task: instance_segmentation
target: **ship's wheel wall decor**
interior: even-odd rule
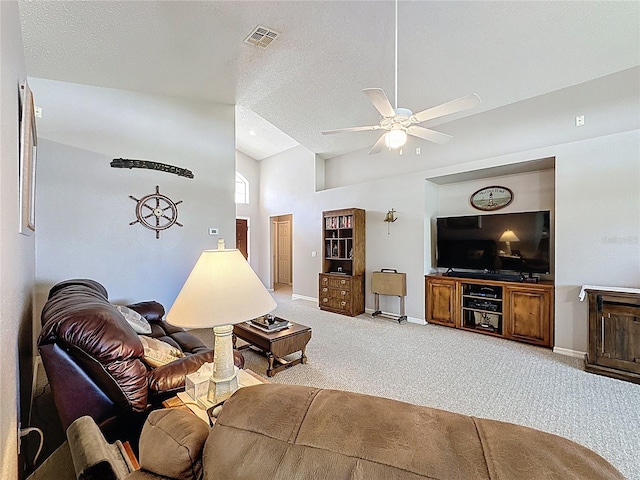
[[[177,207],[182,201],[173,202],[170,198],[164,195],[159,193],[159,186],[155,186],[155,193],[146,195],[139,199],[131,195],[128,197],[137,202],[135,211],[137,219],[129,224],[132,225],[139,223],[148,229],[155,230],[156,234],[156,239],[160,239],[160,232],[169,228],[174,225],[178,225],[180,228],[184,226],[177,221],[178,215],[178,211]]]

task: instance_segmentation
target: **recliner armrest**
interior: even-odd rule
[[[110,445],[92,418],[88,416],[84,416],[75,420],[68,428],[66,434],[77,478],[81,480],[101,479],[106,480],[124,480],[130,472],[136,470],[136,466],[131,460],[123,445],[119,440]]]
[[[192,355],[188,355],[164,365],[158,367],[149,373],[148,378],[149,389],[152,395],[161,395],[174,392],[185,387],[185,375],[196,372],[203,364],[213,362],[213,351],[209,350],[204,352]]]
[[[161,400],[169,395],[184,389],[186,375],[196,372],[204,363],[209,363],[213,362],[214,356],[213,350],[206,350],[206,351],[183,357],[169,363],[156,368],[148,374],[148,380],[150,397],[159,396]],[[244,368],[244,358],[242,354],[234,349],[234,364],[240,368]]]

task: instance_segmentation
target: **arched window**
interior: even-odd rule
[[[241,173],[236,172],[235,177],[235,204],[249,204],[249,183],[245,177],[240,174]]]

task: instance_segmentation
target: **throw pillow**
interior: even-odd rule
[[[151,367],[157,367],[171,362],[185,356],[183,352],[169,344],[160,340],[142,335],[138,335],[144,349],[144,362]]]
[[[141,334],[150,334],[152,331],[151,327],[149,323],[144,317],[134,310],[122,305],[115,305],[116,309],[124,316],[125,320],[129,323],[136,333]]]

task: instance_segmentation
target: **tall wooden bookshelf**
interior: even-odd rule
[[[323,211],[322,227],[323,247],[323,261],[322,272],[319,276],[319,305],[321,309],[352,316],[364,313],[365,283],[365,211],[357,208]]]

